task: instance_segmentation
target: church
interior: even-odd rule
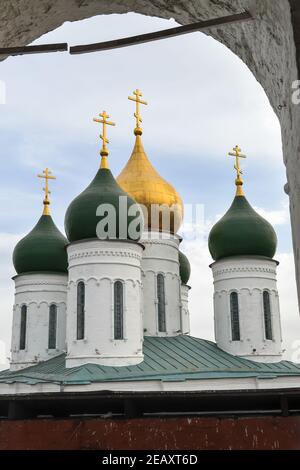
[[[115,126],[105,111],[95,121],[103,125],[100,167],[89,185],[70,203],[65,216],[65,236],[56,227],[50,211],[49,183],[56,178],[47,167],[39,176],[45,180],[43,212],[36,225],[16,246],[13,253],[15,293],[13,316],[10,368],[0,374],[0,415],[11,417],[67,416],[110,413],[117,416],[123,413],[128,417],[157,413],[194,412],[213,415],[258,412],[262,413],[281,412],[289,400],[296,406],[293,390],[300,388],[300,364],[282,360],[282,338],[279,299],[276,280],[278,265],[275,257],[277,240],[273,227],[254,210],[244,195],[240,159],[245,157],[237,145],[230,154],[235,158],[235,195],[227,213],[211,228],[208,244],[213,263],[206,269],[214,285],[214,318],[215,342],[190,336],[190,315],[201,315],[201,308],[196,312],[189,310],[189,290],[198,286],[189,286],[191,264],[180,248],[181,238],[178,233],[184,217],[183,202],[175,188],[160,176],[149,160],[143,146],[140,105],[147,105],[138,89],[128,98],[135,102],[134,146],[130,158],[117,178],[111,173],[109,160],[107,126]]]

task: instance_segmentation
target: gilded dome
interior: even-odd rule
[[[136,132],[136,138],[133,151],[129,160],[117,179],[118,184],[132,197],[142,206],[147,209],[147,214],[144,213],[145,227],[149,230],[169,231],[172,233],[176,233],[181,225],[183,217],[183,203],[181,198],[173,186],[163,179],[152,165],[145,152],[142,142],[140,134]],[[158,210],[158,206],[164,206]],[[151,206],[152,208],[152,217],[151,214]]]

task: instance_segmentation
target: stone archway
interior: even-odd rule
[[[281,124],[284,160],[286,166],[288,183],[285,188],[289,194],[298,291],[300,294],[300,117],[300,105],[292,104],[292,83],[300,77],[300,31],[298,38],[297,23],[300,19],[300,4],[295,0],[222,0],[122,0],[63,0],[29,0],[25,3],[21,0],[13,0],[0,3],[0,42],[3,47],[18,45],[25,45],[44,34],[60,26],[66,21],[75,21],[102,14],[123,13],[132,12],[169,19],[174,18],[179,24],[184,24],[240,12],[245,9],[252,11],[256,17],[254,21],[210,29],[207,33],[231,49],[247,65],[264,89]],[[297,67],[297,56],[299,61],[299,71]]]

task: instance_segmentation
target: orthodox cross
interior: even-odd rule
[[[138,89],[132,92],[134,96],[129,96],[128,99],[135,102],[136,104],[136,113],[135,111],[134,116],[136,119],[136,127],[134,131],[135,135],[140,135],[142,134],[142,130],[139,124],[143,121],[142,120],[140,113],[140,104],[147,105],[149,104],[145,101],[141,99],[142,95],[142,92]]]
[[[113,126],[117,125],[113,122],[107,120],[111,117],[105,112],[107,111],[104,111],[100,114],[98,115],[103,119],[93,118],[93,122],[101,123],[103,127],[102,135],[101,133],[100,136],[101,140],[102,139],[103,143],[102,148],[100,152],[100,154],[102,158],[100,168],[108,168],[107,157],[109,153],[106,144],[108,144],[109,140],[107,139],[106,128],[107,125]]]
[[[51,193],[49,190],[49,180],[54,180],[57,178],[56,177],[52,175],[51,171],[47,168],[44,171],[43,169],[43,174],[40,174],[36,175],[40,178],[41,178],[45,179],[45,186],[43,189],[44,193],[45,191],[45,196],[43,202],[44,206],[44,210],[43,215],[50,215],[50,212],[49,207],[50,203],[49,196]]]
[[[234,169],[235,169],[237,173],[237,177],[236,178],[235,183],[237,187],[237,195],[243,195],[242,187],[243,183],[242,178],[241,180],[242,171],[240,165],[240,158],[246,158],[246,155],[242,154],[240,149],[238,145],[237,145],[233,148],[233,152],[229,152],[228,155],[235,157],[235,162]]]
[[[233,152],[229,152],[228,155],[233,156],[236,158],[235,164],[234,167],[237,173],[237,179],[240,179],[240,175],[243,174],[241,169],[240,167],[240,163],[239,159],[242,158],[246,158],[246,155],[242,154],[241,151],[241,150],[237,144],[233,149]]]

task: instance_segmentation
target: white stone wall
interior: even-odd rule
[[[189,312],[188,299],[190,287],[187,285],[181,284],[181,307],[182,327],[182,333],[185,334],[189,334],[190,330],[190,316]]]
[[[144,336],[173,336],[182,333],[182,323],[181,318],[180,297],[181,284],[179,272],[179,261],[178,248],[180,240],[177,236],[172,237],[166,234],[163,235],[158,232],[144,232],[143,236],[141,240],[145,248],[143,253],[142,262],[143,305],[144,318],[143,316],[144,332]],[[164,277],[165,283],[165,301],[166,323],[166,332],[159,332],[158,321],[157,275],[161,273]]]
[[[279,299],[276,282],[276,273],[277,261],[265,258],[232,257],[217,261],[211,265],[214,279],[214,310],[215,336],[217,344],[220,348],[234,355],[241,356],[255,361],[274,362],[281,360],[282,348],[282,337],[280,319]],[[239,305],[240,337],[240,341],[233,341],[231,329],[230,295],[233,291],[238,293]],[[263,293],[264,289],[270,293],[272,328],[272,340],[267,340],[265,336],[263,301]]]
[[[142,245],[131,242],[91,240],[70,244],[67,249],[69,262],[68,305],[67,314],[67,345],[68,353],[66,362],[67,368],[88,363],[94,363],[112,366],[123,366],[140,363],[143,359],[142,344],[143,344],[141,270]],[[122,281],[124,288],[124,340],[114,340],[114,301],[113,297],[114,281]],[[83,340],[77,340],[77,285],[82,280],[85,285],[85,336]]]
[[[34,273],[19,275],[14,278],[15,284],[15,301],[13,311],[12,346],[11,347],[11,370],[15,370],[30,366],[38,362],[47,360],[61,353],[66,350],[66,310],[67,288],[67,275],[57,274]],[[56,349],[48,349],[49,319],[49,309],[51,304],[57,305],[57,336]],[[27,305],[26,342],[25,349],[20,351],[20,331],[21,311],[22,305]]]

